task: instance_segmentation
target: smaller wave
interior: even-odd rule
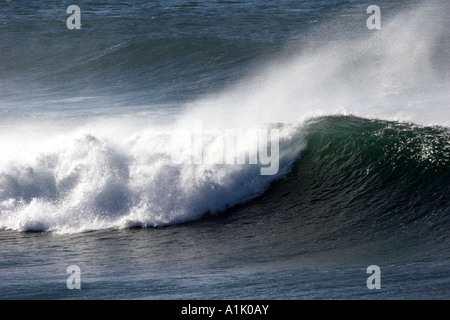
[[[80,97],[64,98],[65,99],[51,100],[47,102],[52,103],[60,104],[63,103],[63,104],[68,103],[76,103],[85,101],[93,99],[97,99],[99,97],[91,96],[78,96]]]

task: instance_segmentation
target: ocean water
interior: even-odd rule
[[[450,299],[450,29],[448,1],[256,1],[13,1],[0,1],[0,299]],[[224,138],[230,131],[242,135],[263,131],[268,141],[259,151],[257,163],[250,163],[251,151],[237,148],[231,158],[245,156],[242,164],[224,162]],[[66,24],[70,4],[80,7],[81,29],[69,29]],[[369,29],[367,7],[374,4],[380,7],[381,29]],[[368,266],[379,266],[380,289],[370,289]],[[262,174],[269,164],[263,161],[262,149],[276,170],[270,174]],[[196,140],[199,128],[209,133]],[[79,273],[72,274],[69,266],[78,266]]]

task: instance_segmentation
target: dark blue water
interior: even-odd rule
[[[0,5],[0,299],[450,299],[450,161],[449,50],[448,2],[381,1],[381,30],[369,30],[366,25],[368,3],[361,1],[192,1],[70,2],[13,0]],[[177,129],[190,130],[197,123],[217,130],[262,128],[268,124],[280,130],[280,167],[275,175],[262,176],[258,166],[238,165],[175,164],[169,157],[182,143],[167,135]],[[74,4],[81,8],[81,30],[66,28],[67,6]],[[367,268],[374,264],[380,268],[381,289],[369,289]],[[81,289],[68,289],[68,266],[79,266]],[[204,155],[216,155],[218,139],[204,145]]]

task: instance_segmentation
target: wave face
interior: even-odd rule
[[[352,245],[382,240],[390,243],[404,238],[409,248],[417,248],[420,244],[438,248],[448,242],[448,235],[450,200],[447,195],[450,191],[450,132],[448,128],[424,127],[404,123],[339,116],[316,119],[307,125],[307,136],[308,146],[287,177],[276,183],[269,193],[269,203],[278,200],[279,209],[303,226],[304,229],[313,228],[311,233],[304,232],[301,241],[307,245],[311,243],[321,243],[320,239],[333,240],[334,245],[349,241]]]
[[[382,29],[374,32],[365,27],[366,7],[337,1],[306,1],[301,3],[306,19],[298,26],[298,8],[287,2],[280,7],[255,3],[230,5],[226,15],[217,21],[218,12],[224,12],[220,3],[193,6],[188,12],[183,4],[156,5],[136,0],[137,7],[100,2],[95,5],[80,1],[83,12],[82,32],[69,32],[57,17],[60,9],[56,4],[23,6],[13,1],[1,4],[2,32],[0,68],[2,93],[0,128],[0,229],[35,230],[67,233],[136,226],[164,226],[198,219],[209,213],[215,214],[265,195],[274,181],[284,183],[288,194],[297,189],[317,192],[310,201],[326,207],[329,199],[341,199],[338,205],[354,211],[376,210],[376,219],[402,211],[398,218],[416,221],[448,212],[449,122],[449,7],[446,1],[437,1],[430,5],[402,2],[396,5],[384,4]],[[274,176],[261,176],[258,165],[186,165],[173,163],[171,156],[183,142],[170,137],[175,130],[190,130],[196,121],[201,121],[206,129],[233,130],[257,129],[269,124],[280,129],[280,171]],[[204,152],[214,156],[220,142],[213,139],[204,144]],[[231,17],[238,18],[250,31],[244,38]],[[299,182],[291,176],[287,182],[279,179],[298,169],[302,172]],[[294,204],[301,194],[282,200]],[[323,12],[331,12],[333,18],[324,18]],[[197,15],[205,16],[201,22],[193,18]]]

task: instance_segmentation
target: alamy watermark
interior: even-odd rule
[[[69,267],[68,265],[66,272],[70,275],[66,281],[66,285],[68,289],[81,289],[81,270],[79,266],[75,265],[70,265]]]
[[[81,29],[81,11],[79,6],[75,5],[70,5],[65,12],[72,15],[66,20],[66,25],[69,30],[77,29]],[[381,29],[381,11],[379,6],[375,5],[371,5],[367,8],[366,12],[372,15],[366,20],[366,25],[368,29]],[[7,0],[8,2],[11,0]]]
[[[367,9],[367,13],[372,15],[367,19],[366,24],[367,28],[372,30],[373,29],[381,29],[381,11],[379,6],[375,5],[370,5]]]
[[[371,266],[367,267],[366,273],[371,274],[367,279],[366,284],[368,289],[381,289],[381,272],[379,266],[375,265],[369,265]]]
[[[371,265],[366,268],[366,273],[371,275],[366,279],[366,284],[367,288],[371,290],[376,289],[381,289],[381,271],[379,266],[375,265]],[[75,265],[68,266],[66,271],[69,276],[66,281],[66,285],[68,289],[81,289],[81,270],[79,266]]]
[[[223,130],[213,129],[203,130],[203,126],[201,121],[195,121],[192,130],[182,129],[175,130],[172,136],[173,141],[177,144],[172,149],[171,157],[173,162],[177,164],[194,164],[241,165],[245,164],[254,165],[261,165],[260,170],[260,175],[275,175],[279,169],[279,130],[275,128],[242,130],[230,129]],[[209,148],[204,148],[206,144]]]
[[[66,21],[66,25],[69,30],[76,29],[81,29],[81,11],[79,6],[75,5],[71,5],[67,8],[66,13],[71,14]]]

